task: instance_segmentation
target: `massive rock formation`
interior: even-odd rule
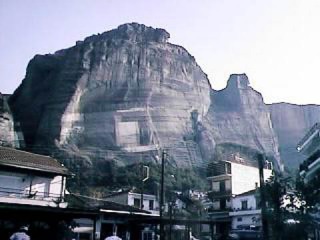
[[[278,140],[273,128],[268,107],[264,103],[261,94],[250,87],[248,77],[244,74],[232,74],[229,79],[226,88],[220,91],[212,91],[211,98],[212,103],[204,122],[205,128],[204,135],[209,136],[215,140],[216,144],[223,143],[231,143],[245,146],[264,152],[268,157],[273,159],[276,167],[280,167],[282,170],[282,163],[280,159],[280,155],[278,149],[279,145]]]
[[[15,130],[14,127],[14,122],[11,111],[8,105],[7,100],[8,96],[0,93],[0,145],[3,146],[15,147],[19,147],[18,135]]]
[[[53,54],[35,56],[29,63],[25,79],[9,100],[15,119],[21,122],[27,148],[33,151],[54,155],[77,165],[81,163],[92,164],[108,160],[114,160],[119,164],[126,164],[135,161],[155,159],[160,147],[169,151],[170,161],[174,166],[200,166],[213,158],[216,143],[225,146],[239,145],[265,152],[278,168],[282,168],[281,158],[292,167],[301,160],[294,148],[298,140],[315,122],[320,120],[320,111],[318,106],[300,106],[285,104],[275,104],[268,106],[264,103],[261,94],[250,87],[246,74],[231,75],[226,88],[220,91],[212,90],[206,75],[197,64],[192,56],[182,47],[168,43],[169,34],[164,29],[157,29],[134,23],[121,25],[117,29],[89,37],[70,48],[59,51]],[[5,113],[8,119],[1,123],[4,129],[10,129],[12,119],[9,113]],[[3,135],[12,137],[10,132]]]
[[[266,105],[263,101],[261,94],[250,87],[249,80],[245,74],[234,74],[231,75],[226,88],[220,91],[212,91],[211,96],[211,105],[203,123],[204,129],[201,133],[202,139],[200,147],[205,148],[209,156],[213,156],[214,152],[214,144],[219,144],[228,143],[241,145],[265,152],[269,158],[273,158],[279,167],[286,166],[288,170],[297,171],[299,164],[304,160],[304,156],[296,151],[296,146],[299,141],[315,123],[320,121],[320,106],[316,105],[297,105],[285,103],[281,103]]]
[[[298,143],[302,138],[310,129],[314,124],[320,121],[320,106],[316,105],[297,105],[285,103],[278,103],[269,105],[273,127],[279,139],[280,153],[285,165],[289,168],[287,169],[296,170],[299,164],[304,160],[304,156],[297,153],[296,147]]]
[[[201,165],[202,157],[194,137],[195,127],[205,116],[210,104],[210,85],[206,75],[197,64],[194,58],[182,47],[167,42],[169,35],[164,29],[156,29],[135,23],[121,25],[117,29],[87,38],[83,41],[77,42],[76,46],[47,55],[37,55],[30,61],[25,78],[10,100],[14,115],[21,123],[27,146],[33,150],[47,153],[64,152],[65,156],[79,158],[91,165],[95,160],[116,159],[121,164],[145,157],[150,159],[150,153],[155,153],[159,147],[166,148],[170,153],[171,162],[179,166]]]

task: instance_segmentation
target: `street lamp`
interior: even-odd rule
[[[143,203],[144,198],[143,200],[144,188],[144,183],[149,177],[149,167],[147,166],[142,165],[142,182],[141,193],[140,206],[143,211],[144,206]]]

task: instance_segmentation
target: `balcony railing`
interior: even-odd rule
[[[227,206],[223,208],[219,207],[212,207],[208,208],[208,214],[212,213],[223,212],[228,212],[232,211],[232,210],[231,206]]]
[[[320,129],[320,123],[317,123],[312,126],[312,127],[299,143],[298,142],[297,148],[300,148],[300,150],[310,137],[318,130]]]
[[[3,197],[9,198],[26,199],[40,200],[47,201],[53,201],[58,202],[58,201],[62,202],[64,200],[63,199],[60,194],[51,193],[47,192],[43,192],[35,190],[30,191],[29,189],[17,189],[0,187],[0,198]]]
[[[257,210],[262,208],[254,207],[249,207],[247,208],[234,208],[232,209],[234,212],[243,211]]]
[[[308,170],[308,166],[310,165],[318,159],[320,158],[320,150],[317,151],[311,156],[303,162],[300,166],[300,172],[302,171],[306,171]]]
[[[210,199],[214,199],[224,197],[230,197],[232,195],[231,188],[230,190],[218,191],[212,191],[208,193],[208,196]]]

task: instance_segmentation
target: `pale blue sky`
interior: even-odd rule
[[[262,93],[267,103],[283,101],[302,104],[313,103],[320,104],[320,82],[318,70],[320,66],[320,0],[314,0],[158,0],[1,0],[0,1],[0,92],[7,93],[12,93],[24,77],[28,61],[36,54],[52,53],[60,49],[70,47],[87,36],[116,28],[118,25],[129,22],[139,22],[149,26],[165,28],[171,35],[170,42],[184,46],[194,56],[201,67],[208,75],[214,89],[222,89],[231,73],[247,73],[254,88]]]

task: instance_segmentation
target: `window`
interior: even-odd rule
[[[149,200],[149,210],[153,210],[154,208],[154,200]]]
[[[225,184],[226,191],[230,191],[231,189],[231,180],[227,180],[226,179]]]
[[[226,208],[226,199],[220,199],[220,208],[221,210],[225,210]]]
[[[138,198],[134,198],[134,205],[135,207],[139,207],[140,209],[140,199]]]
[[[272,162],[266,161],[264,165],[264,168],[267,169],[272,170],[273,169]]]
[[[241,200],[241,209],[243,210],[247,210],[248,208],[248,201],[247,200],[243,200],[242,202]]]
[[[242,222],[242,217],[238,217],[237,220],[238,222]]]
[[[226,188],[225,181],[220,181],[220,192],[225,192],[226,190]]]
[[[212,190],[216,192],[220,191],[220,189],[219,182],[212,182]]]
[[[213,209],[215,210],[219,210],[220,208],[220,201],[219,201],[215,200],[217,201],[213,201]]]
[[[227,174],[231,174],[231,163],[227,162],[226,163],[226,172]]]

